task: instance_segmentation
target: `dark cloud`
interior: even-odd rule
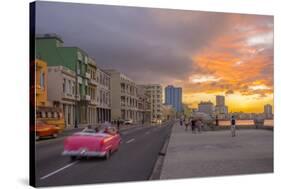
[[[126,7],[62,3],[37,2],[36,33],[56,33],[62,37],[65,42],[65,46],[78,46],[88,52],[88,54],[96,59],[98,65],[103,68],[115,68],[126,74],[141,83],[147,82],[160,83],[167,83],[175,79],[181,80],[194,71],[191,55],[209,43],[208,42],[223,31],[224,26],[228,25],[227,18],[227,14],[187,11],[157,9]]]

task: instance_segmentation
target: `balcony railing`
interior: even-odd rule
[[[85,76],[86,78],[90,79],[91,78],[91,74],[87,72],[86,71]]]
[[[71,99],[75,99],[75,95],[67,93],[63,93],[62,96],[63,94],[63,98]]]
[[[91,99],[90,95],[84,95],[82,96],[81,96],[80,100],[85,101],[91,101]]]
[[[90,101],[91,99],[90,95],[85,95],[85,100]]]
[[[98,104],[96,100],[95,99],[91,99],[90,102],[92,104],[97,105]]]
[[[98,84],[96,80],[92,78],[88,81],[92,84],[97,85]]]

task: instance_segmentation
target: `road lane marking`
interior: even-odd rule
[[[135,138],[133,138],[131,139],[126,142],[127,144],[132,142],[135,141]]]
[[[127,131],[124,131],[126,132],[121,132],[121,134],[125,135],[131,132]]]
[[[79,162],[77,161],[75,161],[61,168],[46,175],[40,178],[40,180],[43,180],[61,171],[74,165]]]
[[[150,134],[150,131],[148,131],[144,134]]]
[[[121,131],[121,134],[126,135],[131,133],[135,133],[133,132],[141,130],[146,129],[146,127],[137,127],[139,128],[135,128],[129,129],[125,131]]]

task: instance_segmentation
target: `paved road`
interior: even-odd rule
[[[98,158],[87,160],[77,160],[72,163],[68,157],[60,156],[63,149],[63,140],[67,135],[73,132],[69,132],[61,137],[56,139],[39,141],[36,145],[36,173],[37,177],[36,180],[37,186],[50,186],[99,183],[132,181],[138,181],[147,180],[151,174],[159,152],[167,136],[171,131],[171,124],[166,124],[162,126],[137,126],[121,131],[122,143],[118,152],[114,153],[109,160],[105,160]]]

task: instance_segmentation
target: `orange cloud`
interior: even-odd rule
[[[233,23],[233,27],[227,28],[223,34],[214,39],[204,48],[200,50],[192,57],[196,68],[193,74],[194,76],[199,75],[203,78],[220,78],[218,81],[214,79],[210,80],[205,79],[204,82],[185,82],[185,91],[191,94],[193,93],[208,94],[213,93],[213,95],[217,94],[236,95],[236,99],[228,103],[233,106],[238,104],[233,102],[248,104],[246,105],[239,107],[246,111],[261,110],[262,103],[273,103],[273,30],[272,25],[267,23],[265,24],[253,23],[254,17],[246,19],[242,16],[232,16],[229,20]],[[253,97],[251,101],[247,100],[248,96]],[[231,107],[236,110],[238,108]],[[193,76],[189,76],[191,79]]]

